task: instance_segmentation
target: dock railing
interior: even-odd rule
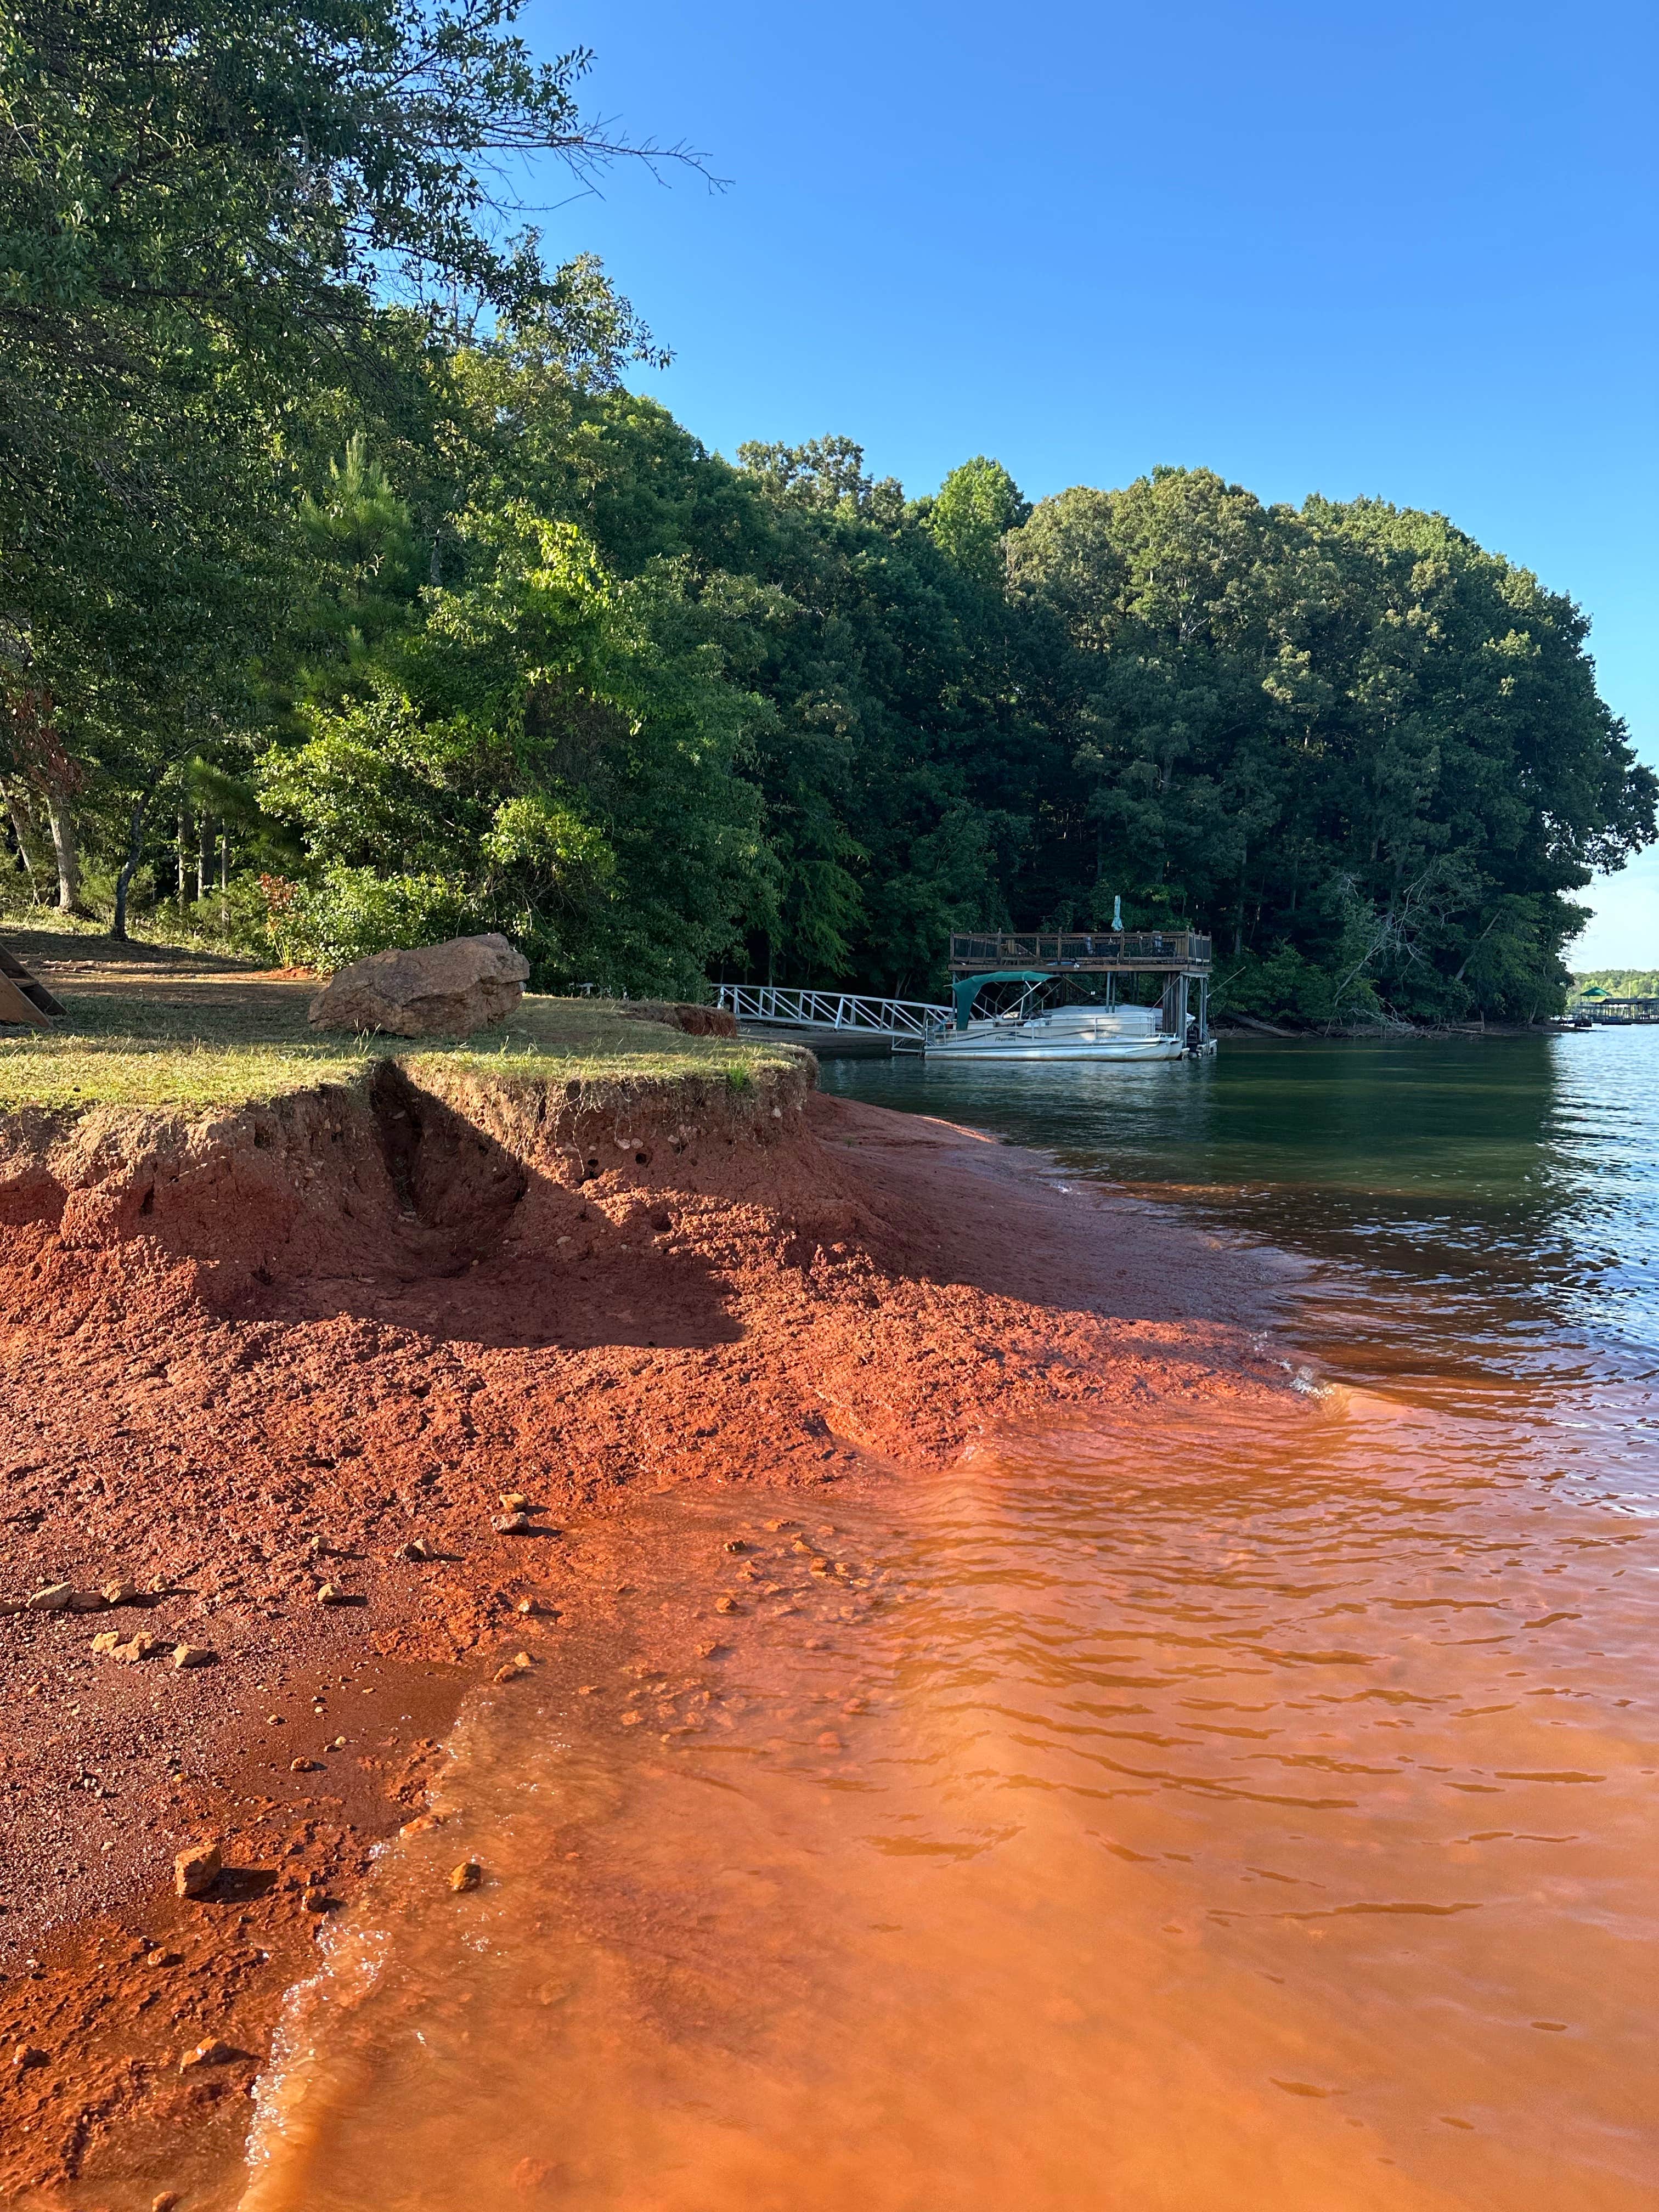
[[[954,973],[1031,967],[1100,972],[1118,969],[1207,971],[1212,959],[1212,939],[1208,935],[1182,930],[1157,932],[1068,932],[952,933],[950,942],[950,965]]]
[[[955,1018],[952,1007],[924,1002],[882,999],[860,994],[772,986],[726,984],[720,986],[718,1004],[743,1024],[925,1039],[952,1028]]]

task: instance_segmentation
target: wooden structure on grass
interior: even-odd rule
[[[0,942],[0,1024],[45,1026],[50,1019],[64,1017],[66,1010],[5,945]]]

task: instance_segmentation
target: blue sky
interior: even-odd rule
[[[1603,694],[1659,766],[1656,211],[1659,169],[1651,104],[1659,22],[1647,0],[1591,0],[1577,9],[1480,0],[1125,6],[1036,0],[1020,9],[933,0],[722,0],[700,8],[640,0],[623,9],[532,0],[523,26],[542,53],[583,42],[597,50],[589,104],[629,132],[697,146],[727,188],[623,171],[541,217],[550,246],[598,251],[677,359],[638,380],[712,447],[846,432],[914,495],[975,452],[998,456],[1034,499],[1073,483],[1120,484],[1158,462],[1208,465],[1272,501],[1369,494],[1435,509],[1572,596],[1589,611]],[[1589,893],[1598,915],[1575,959],[1659,966],[1659,852]]]

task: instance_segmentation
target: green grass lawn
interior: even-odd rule
[[[216,965],[210,974],[192,956],[158,956],[155,948],[112,948],[106,940],[12,931],[6,940],[67,1009],[67,1018],[46,1029],[0,1028],[0,1113],[32,1107],[68,1112],[108,1105],[166,1109],[229,1109],[322,1084],[356,1081],[380,1058],[395,1054],[415,1071],[490,1073],[513,1081],[573,1083],[598,1091],[623,1081],[713,1075],[740,1090],[795,1060],[791,1048],[688,1036],[601,1000],[526,996],[514,1017],[498,1027],[457,1042],[324,1035],[309,1029],[306,1014],[316,983]]]

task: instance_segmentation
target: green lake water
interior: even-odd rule
[[[1553,1427],[1575,1473],[1615,1487],[1635,1506],[1659,1492],[1659,1028],[1516,1038],[1383,1043],[1226,1039],[1211,1061],[1124,1067],[928,1067],[917,1059],[823,1063],[823,1090],[981,1127],[1052,1152],[1077,1180],[1099,1179],[1176,1206],[1207,1223],[1313,1261],[1299,1325],[1323,1364],[1352,1380],[1432,1396],[1447,1410],[1507,1413],[1532,1428]]]

